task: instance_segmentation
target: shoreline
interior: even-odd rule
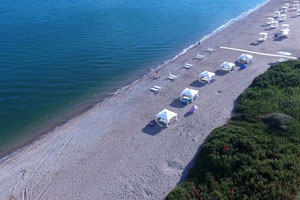
[[[265,29],[260,25],[265,24],[266,17],[269,16],[283,4],[283,0],[273,0],[260,8],[202,43],[200,47],[193,48],[162,68],[160,72],[161,78],[157,79],[147,77],[129,87],[112,98],[97,105],[92,109],[62,125],[14,156],[4,161],[0,165],[3,175],[0,181],[0,194],[4,195],[1,199],[13,195],[20,198],[25,196],[29,199],[126,199],[162,199],[177,185],[202,143],[213,129],[225,123],[230,117],[236,99],[251,83],[254,78],[266,71],[270,63],[276,62],[277,58],[255,55],[254,64],[245,70],[237,70],[228,74],[219,74],[218,69],[219,64],[225,61],[235,61],[240,53],[221,49],[220,46],[227,46],[255,51],[274,53],[283,50],[291,52],[293,56],[297,54],[297,47],[300,42],[296,37],[300,30],[296,30],[297,19],[287,18],[292,30],[289,38],[282,41],[274,41],[270,39],[257,46],[249,45],[256,40],[259,32]],[[166,129],[148,129],[147,124],[163,107],[178,113],[179,120]],[[178,101],[178,95],[186,86],[199,90],[200,98],[193,103],[199,107],[199,111],[191,115],[185,115],[191,106],[182,106]],[[208,85],[201,85],[197,80],[197,74],[204,70],[212,71],[218,73],[216,81]],[[206,56],[202,61],[192,61],[195,65],[192,69],[186,70],[181,67],[187,60],[191,60],[199,51]],[[148,89],[154,85],[158,85],[163,87],[162,91],[156,95],[152,94]],[[180,77],[173,82],[167,80],[167,76],[171,72]],[[203,51],[208,47],[216,48],[216,51],[210,54]],[[271,36],[273,30],[268,32]]]
[[[125,85],[119,84],[114,87],[105,89],[105,93],[100,93],[92,95],[89,99],[83,101],[76,105],[71,107],[70,111],[64,111],[56,116],[58,119],[47,121],[42,121],[40,125],[34,127],[33,133],[29,134],[30,136],[25,137],[26,142],[19,141],[11,145],[14,146],[0,153],[0,163],[8,159],[24,149],[27,146],[33,144],[37,140],[41,139],[54,130],[59,127],[80,115],[81,115],[89,110],[94,108],[97,104],[101,103],[117,95],[121,92],[127,89],[133,85],[146,78],[152,75],[155,70],[159,70],[163,68],[171,62],[175,61],[179,57],[185,54],[190,50],[198,46],[198,42],[203,42],[229,27],[233,24],[248,16],[248,15],[262,7],[272,0],[267,0],[260,4],[256,5],[256,7],[248,9],[249,10],[245,11],[238,16],[230,20],[224,24],[218,27],[209,34],[205,35],[198,41],[181,50],[181,51],[170,59],[162,62],[163,63],[157,66],[158,67],[146,68],[141,74],[133,76],[131,75],[129,79],[125,81],[121,81],[129,84]],[[117,88],[115,92],[112,88]]]

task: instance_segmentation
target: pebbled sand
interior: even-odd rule
[[[228,28],[205,41],[199,46],[187,52],[160,70],[161,79],[155,80],[150,76],[144,78],[126,90],[102,103],[51,132],[41,139],[28,146],[23,150],[0,164],[0,200],[13,199],[41,199],[60,200],[99,199],[103,200],[118,199],[163,199],[178,183],[184,176],[199,147],[210,132],[215,128],[225,123],[231,116],[235,100],[251,83],[255,77],[266,71],[270,63],[274,63],[278,58],[258,55],[254,55],[254,63],[245,70],[237,70],[225,75],[218,72],[218,66],[224,61],[234,62],[241,53],[235,51],[220,49],[219,46],[224,46],[275,54],[279,51],[284,50],[291,52],[293,56],[298,57],[300,53],[297,49],[300,45],[300,18],[289,18],[295,12],[289,12],[286,22],[290,24],[291,33],[289,38],[281,41],[273,41],[271,37],[276,30],[268,31],[269,37],[266,42],[256,46],[249,44],[256,40],[259,33],[266,29],[260,25],[265,24],[267,17],[272,16],[274,11],[283,6],[284,0],[272,0],[271,2]],[[160,111],[165,108],[178,113],[179,120],[168,128],[163,130],[147,128],[147,123]],[[185,116],[192,105],[182,107],[178,100],[178,96],[185,86],[199,90],[199,98],[193,103],[199,107],[199,111],[193,115]],[[217,73],[216,81],[208,85],[204,85],[197,82],[197,74],[205,70]],[[185,61],[195,56],[200,51],[207,56],[201,61],[192,60],[196,65],[190,70],[181,68]],[[148,90],[154,85],[158,85],[163,87],[162,91],[156,95]],[[170,72],[180,77],[172,82],[166,79]],[[214,53],[204,53],[207,47],[217,48]]]

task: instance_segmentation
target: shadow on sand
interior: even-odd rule
[[[275,41],[282,41],[286,39],[286,37],[278,37],[273,40]]]
[[[238,68],[242,68],[240,67],[244,64],[237,61],[235,61],[235,66]]]
[[[143,132],[152,136],[154,136],[163,130],[164,128],[159,126],[159,125],[156,124],[155,126],[151,127],[147,124],[142,130]]]
[[[223,76],[229,73],[229,72],[221,70],[218,70],[214,72],[217,76]]]
[[[255,42],[250,43],[250,45],[255,46],[257,46],[263,42],[257,41]]]
[[[199,87],[199,88],[204,86],[208,83],[200,82],[197,80],[196,80],[189,85],[195,87]]]
[[[186,117],[193,115],[193,113],[189,112],[188,112],[183,116]]]
[[[177,97],[177,99],[173,99],[175,100],[169,105],[175,108],[182,108],[186,106],[187,105],[183,104]]]

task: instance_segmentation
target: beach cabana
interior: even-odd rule
[[[287,15],[286,14],[282,14],[283,15],[280,15],[278,20],[280,21],[278,22],[282,22],[286,20]]]
[[[156,115],[156,122],[161,125],[165,125],[167,128],[171,122],[172,124],[172,122],[177,120],[177,113],[170,111],[166,109],[163,110],[157,114]]]
[[[294,3],[293,8],[294,11],[299,9],[299,4],[295,4]]]
[[[234,70],[235,64],[230,62],[223,62],[220,66],[220,68],[221,70],[230,72]]]
[[[180,97],[180,101],[185,104],[187,104],[193,102],[198,96],[198,90],[196,90],[192,89],[186,88],[181,92]]]
[[[282,24],[281,27],[283,29],[289,29],[289,24]]]
[[[267,23],[265,24],[270,25],[271,25],[271,24],[274,20],[274,18],[267,18]]]
[[[259,34],[258,42],[262,42],[266,40],[268,35],[268,33],[262,32]]]
[[[290,4],[289,3],[285,3],[284,6],[285,7],[289,8],[290,6]]]
[[[278,18],[280,16],[281,12],[279,11],[275,11],[274,16],[274,18]]]
[[[252,63],[253,56],[248,54],[241,54],[238,58],[238,62],[243,63]]]
[[[272,29],[274,29],[278,27],[278,21],[273,21],[270,27]]]
[[[288,9],[287,7],[283,7],[280,9],[281,13],[286,13]]]
[[[296,17],[300,16],[300,9],[298,9],[295,14]]]
[[[280,33],[280,37],[282,37],[287,38],[289,34],[290,30],[291,29],[281,29]]]
[[[205,81],[209,83],[214,80],[215,80],[215,73],[207,71],[203,71],[203,72],[199,74],[198,79],[201,83],[202,82]]]

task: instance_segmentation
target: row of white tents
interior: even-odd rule
[[[274,18],[270,18],[267,19],[267,25],[270,25],[272,29],[273,28],[277,28],[278,24],[279,20],[279,22],[285,21],[287,16],[284,13],[292,6],[288,3],[285,3],[283,7],[279,10],[281,11],[276,11],[274,16]],[[174,121],[178,120],[177,115],[177,113],[164,109],[156,115],[156,122],[161,123],[167,126]],[[185,88],[180,94],[180,98],[178,98],[182,101],[187,101],[192,102],[197,98],[199,94],[198,90],[191,89],[189,88]],[[198,75],[198,80],[201,82],[205,81],[205,82],[209,83],[214,80],[215,80],[216,76],[214,72],[204,71]],[[252,63],[253,59],[253,56],[248,54],[241,54],[238,58],[238,62],[248,64],[248,63]],[[234,70],[235,64],[230,62],[225,62],[220,65],[221,70],[230,72]],[[288,24],[284,24],[282,25],[281,34],[284,35],[288,35],[289,30],[289,26]],[[293,1],[292,8],[292,9],[298,11],[300,17],[299,2],[300,1]],[[267,38],[267,33],[261,32],[258,41],[265,41]],[[273,19],[278,17],[278,22]]]
[[[177,113],[171,111],[167,109],[164,109],[156,115],[156,119],[155,117],[156,122],[164,125],[168,128],[169,124],[177,120]],[[197,98],[199,94],[198,90],[191,89],[189,88],[185,88],[180,94],[180,98],[179,96],[180,101],[184,102],[184,101],[188,102],[192,102]],[[215,73],[207,71],[203,71],[205,72],[200,73],[197,79],[201,82],[205,81],[209,83],[214,80],[216,76]],[[220,65],[220,70],[222,70],[230,72],[234,70],[235,64],[230,62],[225,62]],[[238,61],[242,63],[251,63],[253,58],[253,56],[248,54],[243,54],[238,57]]]

